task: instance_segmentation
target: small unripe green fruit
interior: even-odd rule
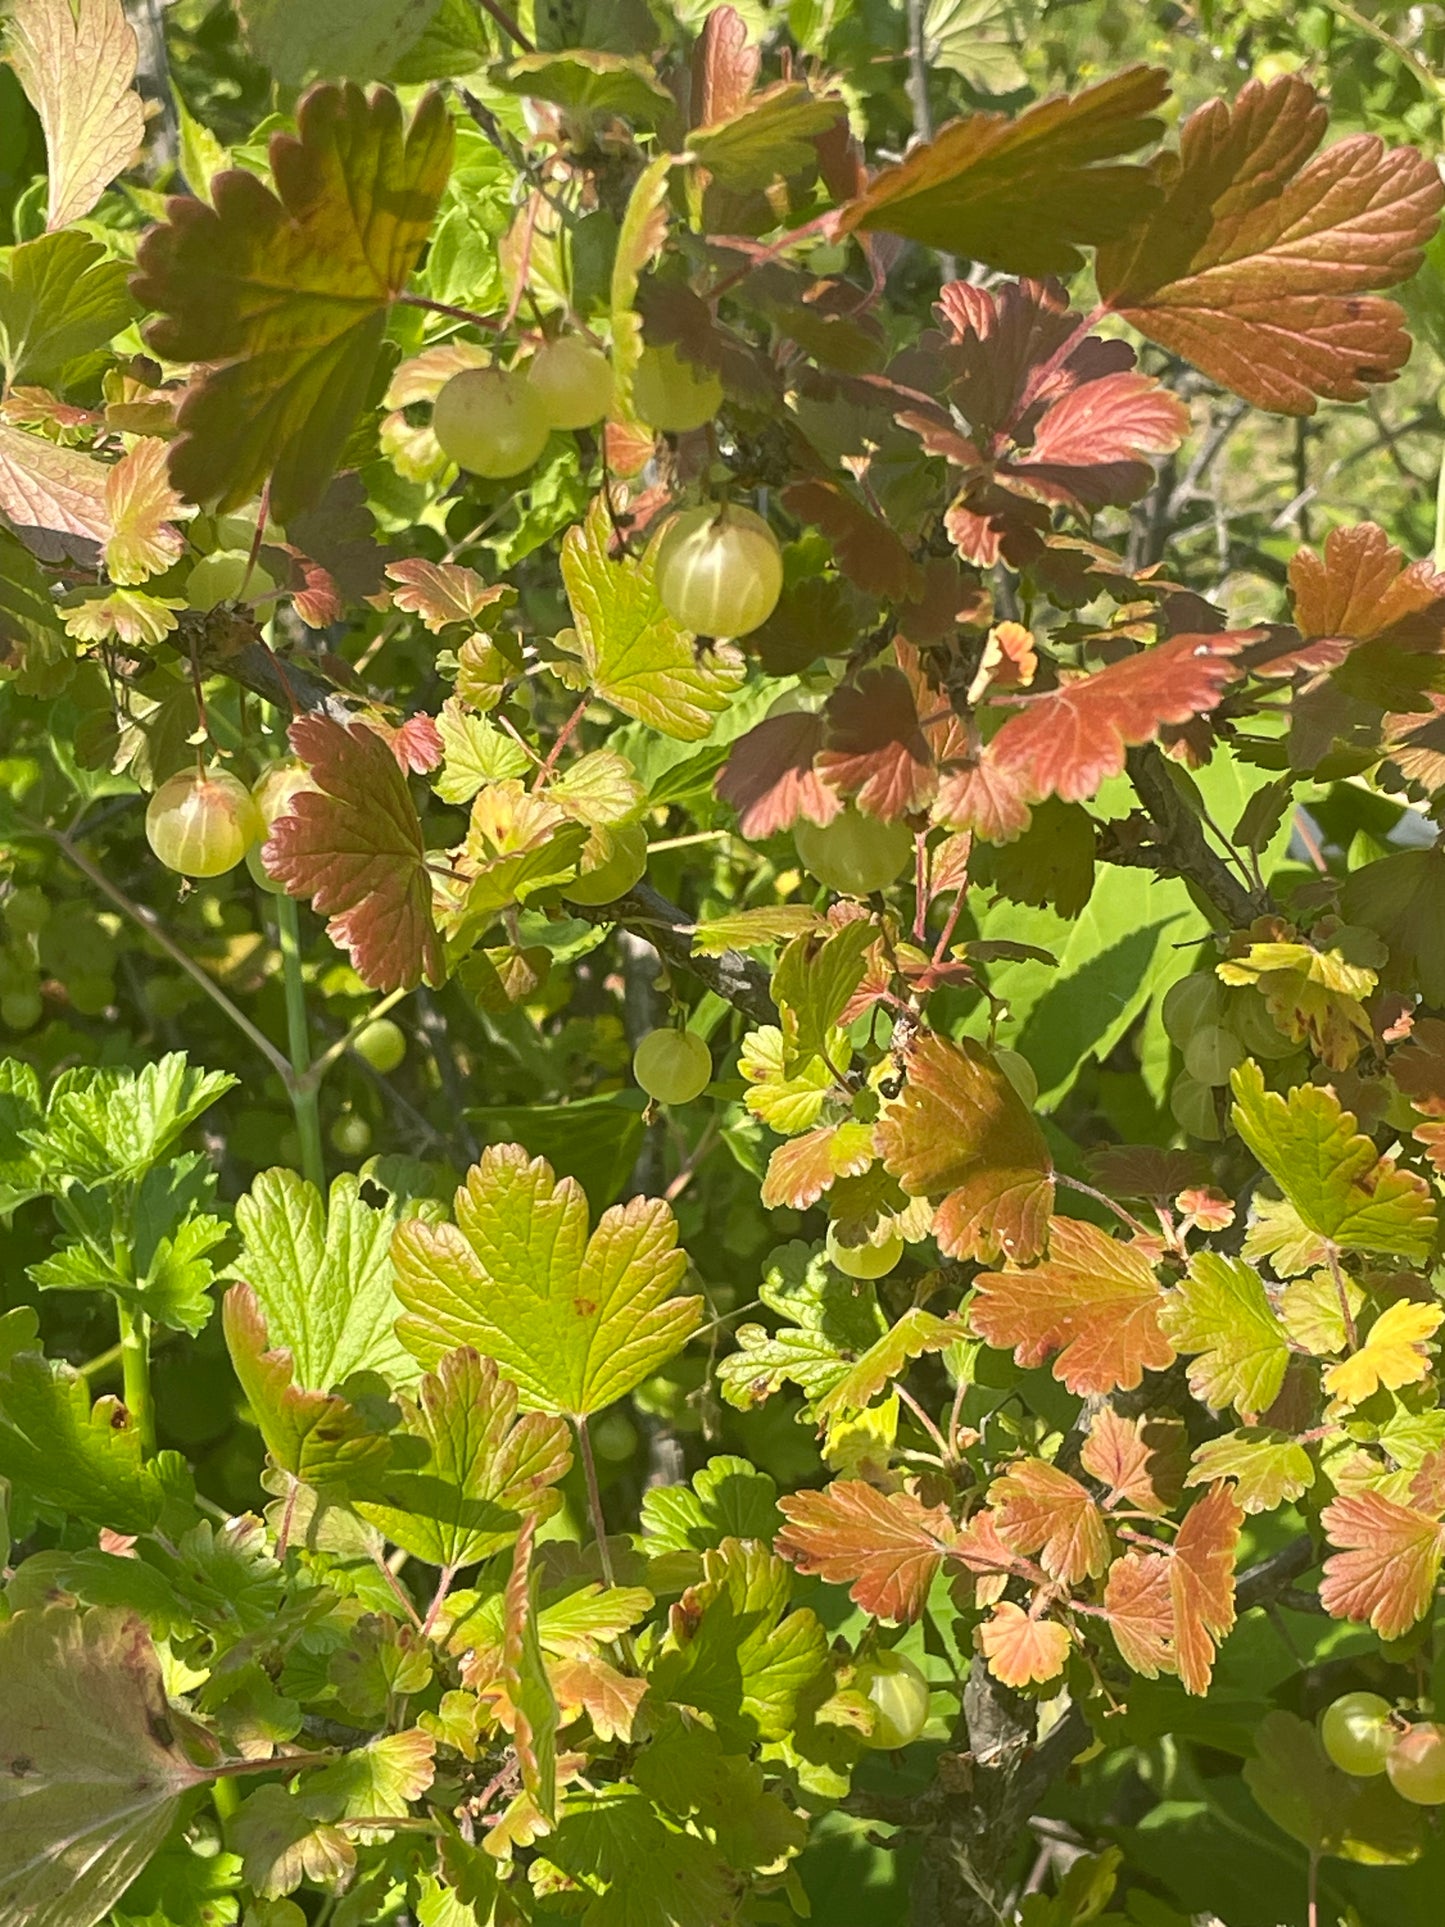
[[[189,769],[169,778],[152,796],[146,812],[146,834],[153,852],[166,868],[198,879],[218,876],[237,866],[262,830],[261,816],[247,788],[229,772],[214,768],[203,771]]]
[[[723,401],[723,386],[717,375],[680,357],[672,344],[644,347],[632,380],[632,402],[635,415],[645,424],[667,433],[681,433],[700,428],[715,417]]]
[[[578,876],[560,889],[564,900],[588,906],[613,902],[634,886],[647,870],[648,841],[645,827],[640,822],[612,826],[604,825],[594,828],[583,853],[584,867]]]
[[[886,1276],[895,1269],[903,1254],[904,1240],[896,1234],[877,1244],[869,1242],[853,1245],[841,1244],[836,1235],[836,1226],[830,1224],[825,1240],[825,1250],[828,1260],[844,1275],[855,1279],[872,1280]]]
[[[396,1070],[405,1058],[407,1047],[406,1035],[397,1024],[388,1018],[380,1017],[367,1024],[352,1040],[351,1049],[374,1071],[381,1075],[387,1075]]]
[[[930,1690],[926,1677],[914,1662],[896,1651],[883,1651],[857,1668],[853,1684],[868,1697],[875,1709],[874,1727],[863,1743],[874,1749],[891,1750],[911,1744],[919,1737],[928,1721]]]
[[[542,453],[552,428],[540,396],[523,376],[491,367],[465,370],[449,379],[435,400],[432,430],[444,453],[466,471],[490,479],[508,478],[529,469]]]
[[[526,375],[550,422],[556,428],[570,430],[591,427],[605,418],[612,404],[614,387],[611,366],[602,349],[576,335],[566,335],[541,347],[526,369]]]
[[[642,1038],[635,1051],[632,1068],[637,1083],[651,1098],[664,1105],[677,1105],[692,1101],[705,1090],[712,1077],[711,1054],[705,1041],[694,1033],[666,1028],[652,1031]]]
[[[0,995],[0,1021],[12,1032],[21,1033],[31,1030],[38,1024],[43,1013],[43,1003],[40,994],[34,990],[17,990]]]
[[[1324,1713],[1321,1720],[1321,1739],[1328,1757],[1341,1770],[1356,1777],[1373,1777],[1384,1772],[1397,1738],[1397,1731],[1391,1721],[1392,1707],[1381,1696],[1360,1690],[1337,1698]]]
[[[623,1410],[617,1409],[605,1413],[590,1423],[589,1429],[593,1445],[598,1457],[613,1463],[623,1463],[631,1459],[638,1446],[638,1434],[635,1426]]]
[[[371,1127],[365,1118],[353,1112],[344,1112],[334,1121],[329,1134],[333,1148],[344,1157],[357,1158],[364,1156],[370,1147],[372,1136]]]
[[[252,566],[248,550],[219,550],[198,559],[185,582],[188,605],[195,611],[208,612],[222,604],[243,599],[250,603],[272,594],[276,586],[273,579],[259,564]]]
[[[1165,994],[1161,1007],[1161,1017],[1164,1029],[1172,1042],[1182,1049],[1196,1030],[1205,1025],[1217,1025],[1223,1022],[1227,996],[1226,989],[1212,971],[1199,971],[1176,981]]]
[[[824,885],[841,894],[864,896],[883,889],[897,878],[913,855],[913,837],[904,823],[887,823],[849,807],[824,827],[801,821],[794,830],[794,845],[804,867]]]
[[[1233,1070],[1247,1059],[1247,1052],[1242,1041],[1233,1031],[1218,1024],[1205,1024],[1194,1030],[1183,1046],[1182,1054],[1186,1072],[1203,1086],[1220,1087],[1228,1083]]]
[[[709,506],[686,511],[674,517],[660,540],[656,577],[659,595],[665,609],[682,627],[706,636],[743,636],[765,623],[776,607],[783,586],[783,564],[778,541],[762,517],[745,508],[729,507],[720,510]]]
[[[37,886],[24,886],[14,890],[3,901],[3,914],[10,928],[20,935],[37,934],[50,920],[51,906],[42,889]]]

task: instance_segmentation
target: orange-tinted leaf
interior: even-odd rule
[[[1429,1118],[1445,1118],[1445,1019],[1417,1019],[1407,1042],[1390,1057],[1389,1066],[1394,1081],[1416,1110]]]
[[[972,830],[991,843],[1008,843],[1028,829],[1032,814],[1027,786],[1018,773],[1000,768],[986,758],[959,766],[943,776],[933,813],[935,820],[955,830]]]
[[[119,0],[17,0],[7,24],[10,60],[44,128],[49,186],[47,227],[54,231],[90,213],[110,182],[136,159],[144,138],[145,118],[141,98],[134,88],[139,43]]]
[[[95,560],[95,546],[104,544],[112,533],[105,493],[110,470],[84,451],[60,447],[46,439],[0,422],[0,512],[23,543],[42,561],[53,563],[66,559]]]
[[[514,599],[515,592],[507,585],[487,585],[475,571],[456,563],[411,559],[387,564],[386,575],[395,586],[391,598],[396,609],[418,615],[429,632],[438,634],[451,624],[475,624],[485,608]]]
[[[921,717],[948,709],[946,698],[930,687],[918,667],[916,653],[906,645],[898,644],[899,664],[868,667],[834,691],[826,707],[826,743],[816,765],[819,776],[839,791],[854,798],[863,812],[889,821],[925,808],[937,788],[937,763],[964,745],[961,730],[951,717],[925,727]]]
[[[560,1723],[565,1726],[585,1711],[599,1740],[631,1742],[634,1719],[647,1690],[647,1680],[624,1675],[598,1655],[560,1660],[547,1665],[548,1677],[559,1708]]]
[[[897,534],[836,482],[819,479],[790,483],[782,492],[783,505],[800,520],[818,526],[831,544],[839,569],[864,592],[893,602],[913,599],[922,588],[922,571]]]
[[[1005,1541],[1024,1554],[1037,1554],[1046,1572],[1072,1586],[1103,1573],[1108,1563],[1108,1536],[1102,1514],[1092,1495],[1070,1475],[1042,1459],[1025,1459],[989,1487],[989,1504],[996,1510],[998,1530]]]
[[[755,841],[791,828],[801,820],[821,825],[831,822],[843,808],[842,799],[815,773],[815,759],[823,743],[824,726],[821,714],[800,710],[769,717],[737,739],[715,783],[718,796],[738,809],[741,835]]]
[[[1233,103],[1213,100],[1184,124],[1179,157],[1154,164],[1165,197],[1149,221],[1098,258],[1098,281],[1105,301],[1141,331],[1258,406],[1289,413],[1312,414],[1318,398],[1361,401],[1372,384],[1392,379],[1411,349],[1398,306],[1371,293],[1405,280],[1416,271],[1445,197],[1434,163],[1412,148],[1387,149],[1377,135],[1357,134],[1315,155],[1327,127],[1327,109],[1304,78],[1288,74],[1268,84],[1249,81]]]
[[[1079,1456],[1084,1469],[1107,1488],[1105,1506],[1123,1505],[1158,1517],[1167,1512],[1180,1496],[1188,1460],[1188,1446],[1182,1422],[1174,1418],[1150,1416],[1127,1417],[1106,1406],[1096,1414]]]
[[[1351,644],[1381,639],[1396,647],[1437,651],[1445,624],[1445,580],[1426,559],[1406,565],[1403,554],[1378,525],[1368,522],[1330,530],[1320,555],[1302,546],[1293,556],[1288,570],[1297,628],[1315,644],[1304,663],[1311,669],[1330,666]],[[1338,644],[1332,658],[1319,645]]]
[[[1032,1618],[1021,1606],[1005,1600],[994,1607],[989,1618],[981,1624],[975,1635],[993,1676],[1006,1686],[1018,1687],[1052,1680],[1064,1669],[1071,1643],[1067,1629],[1057,1622],[1046,1618]]]
[[[720,5],[709,10],[693,48],[691,60],[690,121],[694,127],[731,118],[743,107],[753,89],[761,66],[761,48],[750,39],[746,23],[732,6]]]
[[[1325,1560],[1319,1592],[1322,1605],[1331,1616],[1369,1623],[1382,1638],[1399,1638],[1429,1610],[1434,1594],[1445,1544],[1445,1528],[1429,1513],[1397,1502],[1375,1491],[1338,1496],[1324,1511],[1321,1520],[1330,1543],[1340,1549]]]
[[[272,507],[282,522],[320,497],[372,385],[389,306],[405,285],[425,242],[451,166],[452,123],[439,94],[426,96],[407,130],[394,92],[322,85],[306,95],[297,111],[298,136],[275,134],[270,149],[275,194],[249,171],[227,170],[212,181],[213,204],[173,198],[165,223],[147,232],[137,254],[136,298],[163,317],[149,328],[149,341],[165,359],[207,364],[178,413],[182,439],[172,448],[171,477],[186,498],[239,508],[270,478]]]
[[[983,759],[1035,800],[1054,795],[1079,803],[1092,797],[1106,779],[1124,770],[1126,748],[1153,741],[1165,725],[1181,724],[1214,708],[1241,671],[1234,659],[1252,632],[1223,632],[1208,634],[1182,634],[1048,693],[1027,698],[986,746]]]
[[[112,531],[105,545],[105,569],[112,583],[134,586],[164,571],[180,554],[185,543],[171,520],[184,506],[179,496],[170,488],[166,468],[168,445],[160,438],[141,438],[107,474],[105,500]]]
[[[1171,1561],[1162,1554],[1129,1550],[1110,1567],[1103,1602],[1120,1655],[1133,1670],[1150,1679],[1175,1670],[1172,1643],[1174,1620],[1170,1581]]]
[[[556,1735],[559,1710],[548,1678],[540,1642],[531,1574],[537,1520],[535,1514],[526,1520],[517,1540],[504,1598],[504,1623],[501,1667],[494,1702],[496,1712],[510,1734],[525,1790],[548,1820],[554,1818],[557,1787]]]
[[[911,1196],[941,1197],[934,1232],[944,1253],[988,1261],[1004,1255],[1025,1263],[1042,1249],[1054,1192],[1052,1161],[1040,1129],[990,1054],[971,1038],[953,1043],[933,1033],[923,1033],[908,1053],[904,1093],[877,1126],[876,1144],[886,1166]]]
[[[959,1535],[945,1507],[926,1507],[906,1492],[883,1493],[862,1480],[836,1480],[822,1492],[800,1492],[778,1500],[788,1523],[776,1537],[776,1550],[805,1573],[815,1573],[832,1584],[848,1584],[853,1601],[872,1616],[896,1623],[909,1623],[919,1615],[944,1558],[952,1551]]]
[[[310,898],[317,912],[330,918],[327,934],[348,952],[359,975],[375,990],[411,987],[423,979],[438,984],[444,975],[441,941],[433,918],[431,886],[420,823],[403,776],[387,744],[363,723],[342,724],[326,716],[310,715],[291,724],[291,748],[309,766],[318,790],[298,794],[273,826],[262,856],[269,873],[292,894]]]
[[[1017,274],[1071,273],[1082,265],[1081,248],[1123,235],[1159,197],[1145,169],[1115,160],[1156,139],[1163,128],[1151,115],[1167,96],[1167,77],[1158,69],[1134,68],[1078,94],[1037,103],[1012,122],[1001,113],[977,113],[944,127],[937,139],[914,148],[902,163],[882,171],[859,197],[840,211],[839,230],[880,229]]]
[[[405,773],[426,774],[438,768],[444,758],[445,746],[435,719],[425,714],[417,714],[398,727],[381,732],[388,743],[400,769]]]
[[[780,1145],[772,1152],[760,1196],[764,1208],[770,1210],[785,1206],[801,1211],[816,1203],[838,1177],[859,1175],[871,1166],[874,1156],[872,1127],[856,1120],[847,1120],[838,1125],[822,1125],[793,1140]]]
[[[1221,1482],[1190,1510],[1180,1528],[1169,1565],[1169,1588],[1173,1606],[1175,1661],[1186,1692],[1198,1695],[1208,1690],[1217,1643],[1232,1629],[1235,1620],[1234,1562],[1244,1515],[1229,1484]]]
[[[1124,1245],[1088,1222],[1056,1217],[1049,1231],[1049,1259],[1027,1270],[980,1275],[975,1281],[976,1295],[968,1314],[973,1328],[992,1346],[1014,1349],[1018,1364],[1033,1367],[1056,1351],[1053,1373],[1073,1393],[1102,1394],[1139,1385],[1145,1370],[1164,1370],[1176,1355],[1159,1322],[1164,1300],[1148,1256],[1136,1247]]]

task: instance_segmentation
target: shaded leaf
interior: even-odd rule
[[[283,523],[320,498],[371,388],[391,301],[401,292],[426,240],[450,168],[453,130],[440,94],[426,96],[405,133],[396,95],[380,88],[368,100],[356,86],[314,88],[299,105],[297,136],[275,134],[270,149],[275,194],[249,171],[229,170],[212,181],[213,203],[172,199],[166,222],[143,237],[132,291],[159,316],[147,338],[165,359],[207,364],[180,408],[171,477],[186,498],[237,509],[270,481],[272,510]]]
[[[412,559],[388,563],[384,572],[394,586],[391,597],[394,606],[404,612],[417,614],[430,634],[439,634],[451,624],[475,624],[487,608],[508,605],[516,594],[508,585],[487,585],[475,571],[456,563]]]
[[[424,35],[438,9],[439,0],[308,0],[301,8],[286,0],[240,0],[238,7],[247,43],[256,59],[285,87],[298,87],[315,78],[367,80],[390,77],[402,59]]]
[[[821,825],[831,822],[843,808],[842,800],[815,770],[815,759],[825,740],[822,714],[798,710],[765,719],[735,741],[715,781],[716,794],[739,811],[739,831],[748,840],[761,840],[804,821]]]
[[[1405,1864],[1418,1856],[1422,1847],[1420,1810],[1399,1797],[1383,1775],[1363,1780],[1342,1772],[1328,1759],[1317,1727],[1287,1711],[1272,1708],[1259,1723],[1254,1734],[1254,1756],[1245,1762],[1242,1775],[1259,1805],[1279,1827],[1311,1852],[1369,1865]]]
[[[1154,163],[1163,197],[1147,222],[1099,256],[1098,277],[1103,299],[1140,331],[1260,407],[1296,414],[1313,414],[1317,399],[1361,401],[1372,384],[1393,379],[1411,349],[1398,306],[1370,292],[1404,281],[1417,269],[1445,198],[1435,166],[1413,148],[1387,149],[1377,135],[1357,134],[1315,154],[1326,129],[1328,110],[1303,76],[1290,74],[1269,82],[1249,81],[1232,103],[1212,100],[1184,123],[1179,156]]]
[[[60,447],[40,436],[0,423],[0,511],[24,544],[39,560],[53,564],[66,558],[91,559],[112,533],[105,497],[108,469],[87,452]]]
[[[1123,1503],[1138,1511],[1160,1516],[1170,1510],[1181,1492],[1187,1459],[1187,1443],[1182,1422],[1174,1418],[1153,1416],[1129,1417],[1107,1406],[1097,1412],[1079,1454],[1083,1469],[1107,1488],[1105,1506]]]

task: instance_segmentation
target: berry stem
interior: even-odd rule
[[[144,1457],[155,1455],[157,1447],[154,1404],[150,1376],[150,1321],[147,1315],[116,1298],[123,1380],[123,1400],[136,1426]]]
[[[291,1072],[287,1085],[301,1146],[303,1174],[325,1200],[326,1178],[320,1124],[317,1084],[307,1076],[311,1066],[309,1036],[301,961],[299,915],[295,899],[283,895],[277,899],[278,934],[282,958]]]

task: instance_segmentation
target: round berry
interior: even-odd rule
[[[551,432],[551,424],[541,398],[525,377],[496,367],[464,370],[449,379],[436,398],[432,423],[433,433],[444,453],[462,469],[485,478],[500,479],[518,475],[532,466],[541,454]]]
[[[166,868],[194,878],[218,877],[236,866],[262,831],[261,816],[247,788],[229,772],[214,768],[205,770],[188,769],[169,778],[152,796],[146,812],[146,836],[155,855]]]
[[[778,542],[765,521],[751,510],[731,506],[720,509],[704,507],[682,512],[671,521],[660,540],[656,577],[659,595],[665,609],[681,627],[706,636],[743,636],[766,622],[778,603],[783,583],[783,564]]]
[[[637,1082],[648,1096],[665,1105],[685,1104],[700,1096],[712,1078],[711,1054],[705,1041],[695,1033],[671,1028],[653,1030],[641,1039],[635,1051],[632,1068]]]
[[[1395,1739],[1386,1761],[1386,1770],[1391,1784],[1402,1797],[1416,1805],[1445,1805],[1445,1727],[1429,1721],[1412,1725]]]
[[[604,350],[577,335],[566,335],[544,345],[529,363],[525,373],[552,426],[566,431],[590,427],[603,420],[612,405],[614,384],[610,364]]]
[[[1343,1771],[1357,1777],[1372,1777],[1384,1772],[1397,1736],[1391,1721],[1392,1707],[1380,1695],[1358,1690],[1339,1697],[1323,1713],[1320,1730],[1323,1745],[1331,1761]]]
[[[805,868],[823,884],[842,895],[866,896],[892,883],[913,857],[913,837],[904,823],[886,823],[849,807],[824,827],[801,821],[794,830],[794,845]]]
[[[919,1737],[928,1721],[930,1690],[926,1677],[914,1662],[896,1651],[882,1651],[855,1669],[854,1685],[871,1701],[875,1711],[874,1725],[864,1744],[876,1749],[889,1750],[909,1745]]]
[[[681,433],[702,427],[716,416],[723,399],[722,383],[714,373],[681,358],[672,344],[644,347],[632,381],[633,412],[644,424],[668,433]]]
[[[565,900],[584,905],[598,905],[613,902],[633,887],[647,870],[648,841],[645,827],[640,822],[613,826],[600,825],[594,828],[583,851],[583,868],[576,878],[561,887],[561,894]]]
[[[904,1240],[894,1233],[879,1243],[842,1244],[836,1234],[836,1226],[830,1224],[825,1240],[826,1256],[836,1269],[848,1277],[864,1280],[878,1279],[892,1273],[903,1255]]]
[[[352,1040],[350,1048],[374,1071],[381,1075],[387,1075],[396,1070],[405,1058],[407,1047],[406,1037],[400,1026],[387,1017],[372,1019]]]

